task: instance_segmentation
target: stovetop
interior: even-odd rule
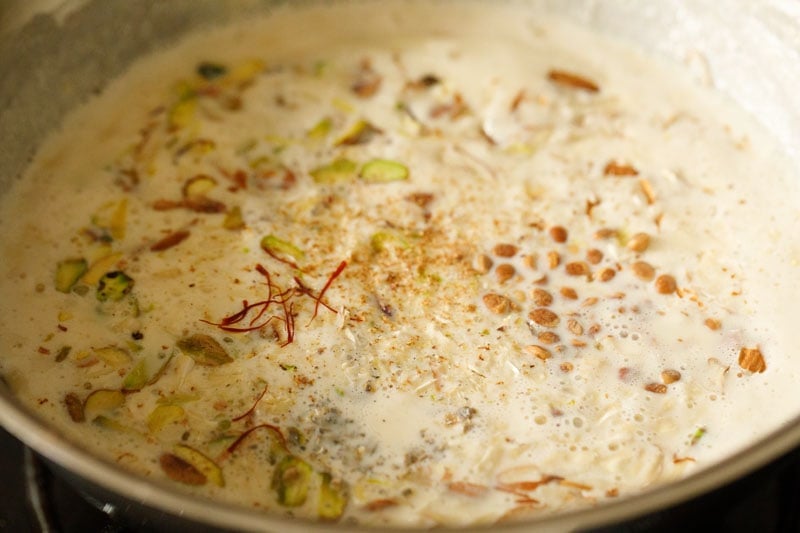
[[[800,533],[800,448],[746,477],[707,495],[659,513],[647,516],[634,521],[599,530],[594,533],[641,532],[713,532]],[[99,532],[104,533],[149,533],[148,529],[135,523],[122,525],[88,502],[68,484],[52,474],[36,456],[0,427],[0,531],[19,533],[45,531],[69,533]]]

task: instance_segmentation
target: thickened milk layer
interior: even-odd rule
[[[800,397],[794,392],[800,367],[792,322],[800,280],[797,176],[759,128],[721,96],[696,86],[682,73],[609,39],[529,11],[524,5],[383,3],[281,9],[265,18],[199,34],[138,64],[65,122],[2,201],[2,264],[0,268],[0,370],[19,400],[67,439],[122,468],[198,497],[311,519],[378,525],[471,525],[551,514],[619,499],[692,474],[765,436],[800,412]]]

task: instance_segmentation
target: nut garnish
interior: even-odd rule
[[[481,254],[476,257],[475,262],[475,270],[480,273],[483,274],[487,274],[493,265],[493,262],[491,258],[484,254]]]
[[[547,344],[554,344],[560,341],[560,337],[555,333],[551,331],[544,331],[539,333],[537,337],[540,342]]]
[[[547,307],[552,304],[553,298],[551,294],[547,291],[543,289],[539,288],[535,288],[532,292],[532,297],[535,304],[540,307]]]
[[[508,258],[517,255],[518,249],[514,244],[501,243],[494,246],[493,252],[496,256]]]
[[[595,278],[601,280],[599,281],[605,282],[609,281],[615,277],[616,273],[615,269],[609,268],[605,268],[596,273]]]
[[[663,394],[667,392],[667,387],[665,384],[652,382],[644,386],[645,390],[650,392],[659,394]]]
[[[506,314],[512,307],[510,298],[494,293],[489,293],[483,296],[483,302],[490,311],[496,314]]]
[[[655,276],[655,270],[649,263],[642,261],[637,261],[632,264],[631,268],[634,274],[640,279],[646,281],[652,280]]]
[[[756,373],[763,373],[766,369],[766,364],[763,356],[759,348],[741,348],[739,355],[738,362],[739,366],[746,370]]]
[[[599,264],[602,260],[604,255],[601,250],[595,249],[591,249],[587,251],[586,258],[589,263],[595,265]]]
[[[666,385],[679,381],[681,378],[681,374],[679,371],[672,369],[667,369],[661,372],[661,376],[662,382]]]
[[[655,201],[656,196],[653,187],[647,179],[642,178],[639,182],[642,192],[646,198],[648,204],[652,205]]]
[[[559,243],[563,243],[567,241],[568,236],[568,232],[564,227],[560,226],[554,226],[550,228],[549,233],[554,242]]]
[[[523,256],[523,264],[528,268],[532,269],[536,269],[537,265],[537,256],[535,255],[529,255],[531,254]]]
[[[580,75],[566,71],[554,69],[548,72],[548,79],[556,84],[570,88],[584,90],[590,92],[598,92],[600,89],[598,85],[593,81]]]
[[[516,272],[514,267],[510,264],[505,263],[497,266],[495,270],[495,274],[499,283],[504,283],[508,280],[512,278]]]
[[[650,242],[650,236],[646,233],[640,232],[633,235],[626,246],[633,251],[639,253],[646,251],[649,246]]]
[[[571,287],[563,287],[560,289],[560,293],[563,297],[574,300],[578,299],[578,295],[575,289]]]
[[[530,354],[534,356],[543,361],[552,357],[551,352],[545,348],[538,345],[529,345],[524,349]]]
[[[546,308],[537,308],[529,313],[529,318],[541,326],[550,327],[554,327],[558,325],[560,321],[558,315]]]
[[[582,325],[575,319],[569,319],[567,323],[567,327],[569,331],[575,335],[582,335],[584,330]]]
[[[609,228],[603,228],[596,231],[593,238],[602,240],[605,239],[609,239],[617,235],[617,231],[613,229]]]
[[[589,307],[594,305],[600,300],[596,297],[589,297],[584,300],[581,305],[584,307]]]
[[[639,173],[636,168],[629,164],[622,163],[618,163],[612,160],[608,162],[604,168],[603,173],[607,176],[637,176]]]
[[[676,291],[677,287],[676,281],[674,277],[667,274],[663,274],[658,277],[655,282],[656,290],[661,294],[670,294]]]
[[[704,322],[704,323],[707,327],[713,331],[719,330],[721,326],[721,322],[717,319],[711,318],[707,318]]]
[[[586,262],[580,261],[572,262],[565,265],[565,270],[568,275],[575,276],[588,275],[591,271],[589,266]]]
[[[571,372],[574,368],[573,364],[569,362],[564,362],[559,365],[559,368],[564,372]]]
[[[561,261],[559,252],[554,251],[549,251],[547,255],[549,267],[552,269],[554,269],[558,267]]]

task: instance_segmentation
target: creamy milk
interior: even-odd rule
[[[775,429],[800,410],[792,317],[798,292],[797,177],[757,127],[720,97],[694,86],[683,74],[602,37],[514,6],[392,4],[311,7],[205,33],[141,62],[64,123],[4,201],[0,216],[4,229],[0,323],[3,375],[23,402],[72,441],[133,472],[210,499],[300,516],[372,524],[475,524],[595,505],[695,473]]]

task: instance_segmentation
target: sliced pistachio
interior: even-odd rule
[[[99,389],[92,392],[84,401],[83,408],[86,418],[94,420],[99,415],[104,415],[113,411],[122,406],[125,402],[125,396],[120,390],[104,389]]]
[[[127,212],[127,199],[123,199],[119,201],[107,203],[100,207],[97,212],[92,215],[91,220],[94,225],[107,230],[114,239],[119,240],[123,239],[125,235]]]
[[[103,275],[98,282],[96,296],[99,301],[118,301],[125,297],[132,289],[134,284],[134,280],[122,271],[112,271]]]
[[[107,364],[115,368],[121,368],[131,363],[131,357],[127,350],[115,345],[111,345],[106,347],[96,348],[92,350],[95,355]]]
[[[92,423],[100,427],[122,433],[136,433],[133,429],[107,416],[103,415],[98,415],[92,419]]]
[[[184,184],[182,190],[183,196],[188,198],[204,196],[214,188],[217,186],[217,181],[212,177],[205,174],[198,174],[188,179]]]
[[[273,475],[271,486],[277,493],[277,499],[279,504],[289,507],[294,507],[302,505],[306,501],[313,474],[312,467],[302,460],[292,455],[288,455],[281,460],[276,466]]]
[[[141,389],[146,385],[148,380],[146,360],[142,358],[128,373],[123,379],[122,388],[125,391],[137,391]]]
[[[55,279],[55,288],[60,292],[69,293],[72,288],[85,273],[88,269],[88,265],[85,259],[81,258],[79,259],[69,259],[61,261],[57,264]]]
[[[373,234],[370,240],[370,245],[373,251],[377,253],[392,248],[400,248],[404,249],[409,247],[409,243],[399,232],[390,230],[380,231]]]
[[[157,382],[164,374],[167,367],[174,356],[174,352],[169,355],[169,356],[164,358],[162,363],[156,372],[149,379],[146,384],[151,385]]]
[[[288,256],[292,258],[296,261],[302,261],[305,257],[305,253],[300,248],[289,242],[279,238],[271,234],[262,238],[260,245],[262,249],[263,249],[269,253],[281,256]]]
[[[167,426],[173,423],[179,422],[185,418],[185,411],[181,406],[175,405],[157,405],[148,416],[147,421],[147,425],[150,432],[154,434],[158,434]]]
[[[124,255],[120,253],[109,253],[94,261],[90,266],[88,270],[81,279],[81,282],[91,286],[95,285],[99,282],[103,275],[112,270],[118,262]]]
[[[167,120],[171,130],[178,130],[186,127],[194,123],[197,104],[196,98],[192,97],[185,97],[173,105],[169,111]]]
[[[217,366],[232,362],[233,360],[219,343],[213,338],[204,334],[194,334],[177,341],[177,347],[188,356],[195,360],[196,363],[207,366]]]
[[[223,228],[230,230],[236,230],[243,229],[245,226],[241,209],[239,206],[234,206],[227,212],[223,222]]]
[[[341,483],[333,483],[332,477],[328,472],[321,474],[321,483],[317,509],[319,518],[323,520],[336,520],[340,518],[344,512],[348,500],[347,496],[346,487]]]
[[[307,132],[307,137],[317,139],[323,138],[328,135],[332,127],[332,121],[329,117],[325,117],[318,122]]]
[[[78,423],[85,421],[84,405],[76,393],[69,393],[65,395],[64,401],[69,415],[72,421]]]
[[[225,487],[224,479],[221,468],[202,453],[195,449],[185,445],[179,444],[174,447],[173,452],[175,456],[190,464],[196,469],[203,474],[208,481],[220,487]]]
[[[356,145],[368,143],[375,135],[382,133],[382,131],[367,121],[363,120],[358,120],[340,137],[336,140],[335,145],[337,146],[348,145]]]
[[[172,454],[166,453],[159,458],[159,462],[162,469],[169,478],[180,483],[191,485],[204,485],[207,481],[207,477],[194,466],[185,460]]]
[[[357,175],[357,164],[349,159],[343,158],[339,158],[328,164],[318,167],[310,171],[310,175],[315,182],[321,184],[332,184],[348,182],[354,180]]]
[[[360,174],[361,179],[370,183],[384,183],[388,182],[406,180],[409,175],[409,169],[404,165],[395,161],[384,159],[373,159],[365,164],[362,168]]]

